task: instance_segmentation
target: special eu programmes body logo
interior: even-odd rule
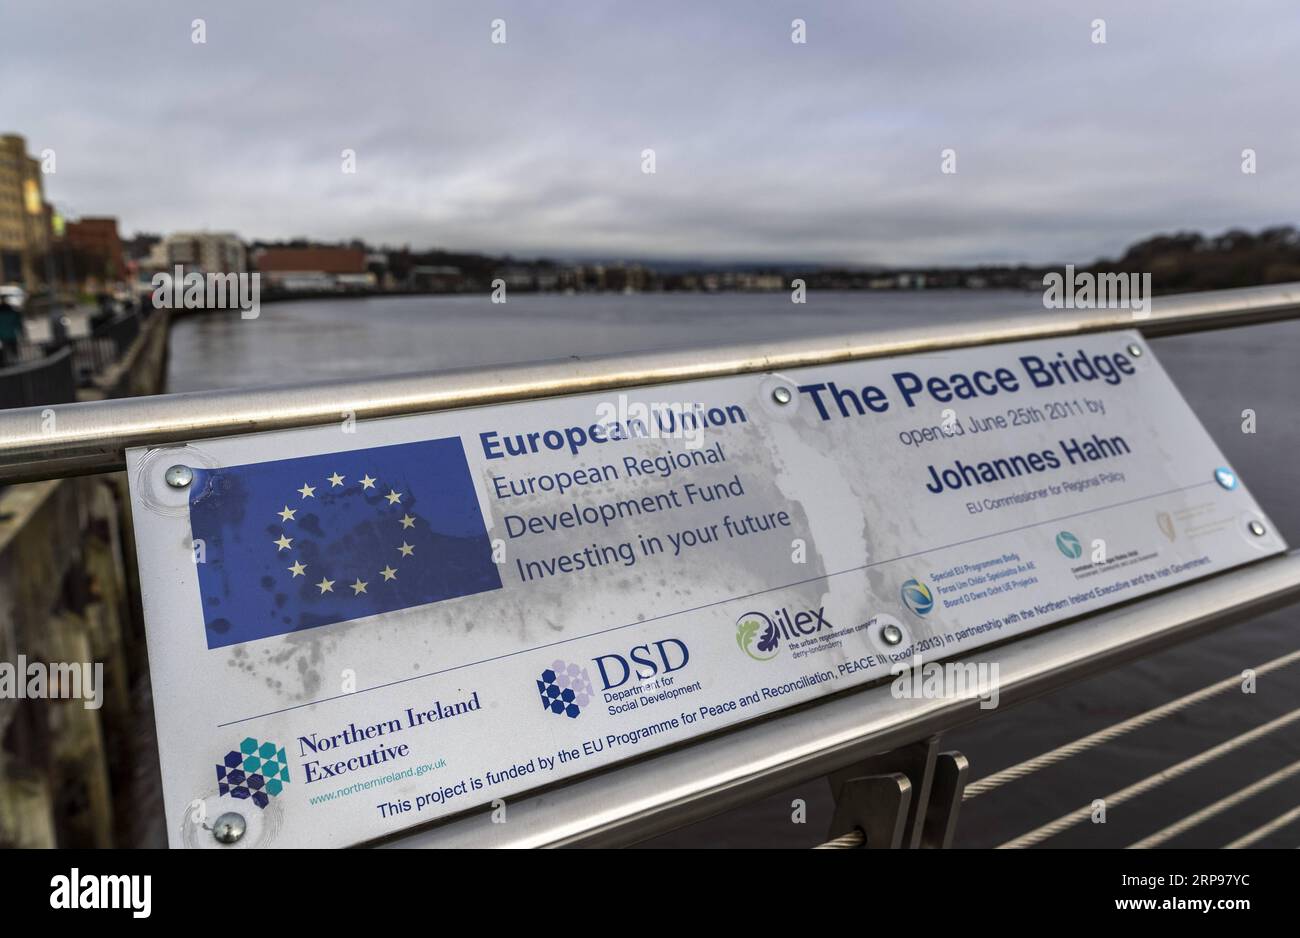
[[[905,606],[916,615],[924,616],[932,611],[934,603],[933,596],[928,586],[923,582],[914,578],[910,578],[901,585],[900,596]]]

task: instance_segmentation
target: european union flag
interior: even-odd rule
[[[190,492],[190,520],[197,551],[202,540],[198,577],[209,649],[222,647],[501,588],[501,582],[459,437],[213,469],[196,469]]]

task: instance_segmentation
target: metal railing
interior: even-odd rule
[[[0,483],[124,469],[126,448],[331,423],[347,417],[358,420],[592,391],[617,389],[715,377],[1134,327],[1153,337],[1300,317],[1300,283],[1155,299],[1148,316],[1121,309],[1073,310],[1064,315],[1044,313],[940,324],[911,325],[859,334],[744,345],[642,353],[316,383],[295,386],[196,392],[81,404],[60,409],[56,429],[50,430],[35,411],[0,413]]]
[[[126,447],[175,445],[218,436],[332,423],[346,416],[362,419],[830,363],[1125,328],[1155,337],[1300,317],[1300,283],[1158,299],[1147,316],[1105,309],[893,328],[858,335],[494,367],[286,387],[179,394],[62,405],[52,429],[36,408],[0,412],[0,483],[122,469]],[[628,844],[697,821],[813,777],[850,768],[870,756],[913,743],[986,714],[978,699],[897,698],[890,693],[887,681],[780,712],[720,734],[695,740],[512,800],[510,825],[491,824],[479,810],[388,841],[405,846],[532,846]],[[1300,552],[1254,563],[965,656],[968,663],[997,662],[1001,701],[1016,703],[1202,633],[1300,601]],[[1243,846],[1266,835],[1256,830],[1242,839]]]
[[[783,791],[800,782],[853,766],[871,756],[989,716],[978,698],[898,698],[885,683],[814,702],[713,737],[694,741],[525,798],[511,800],[509,824],[493,824],[486,813],[474,813],[388,842],[401,847],[466,847],[625,846]],[[1300,552],[1292,552],[1026,636],[994,649],[979,649],[961,659],[976,666],[998,664],[999,711],[1183,641],[1300,601]]]

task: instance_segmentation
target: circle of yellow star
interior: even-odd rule
[[[350,587],[354,590],[354,595],[358,595],[366,592],[367,582],[361,581],[358,577],[357,581]]]
[[[389,504],[395,504],[401,501],[401,495],[395,491],[390,489],[390,492],[384,497],[388,500]]]
[[[332,588],[335,581],[329,580],[323,577],[320,583],[316,584],[320,590],[322,595],[326,592],[332,592]]]
[[[310,497],[314,497],[314,487],[304,483],[304,486],[298,490],[303,498]]]
[[[282,511],[278,513],[282,520],[283,521],[295,520],[296,510],[290,509],[286,505]]]
[[[414,527],[415,519],[408,514],[401,519],[401,523],[404,529]]]
[[[374,487],[376,480],[367,474],[361,481],[361,483],[364,489],[369,489]]]
[[[397,548],[404,557],[413,555],[413,546],[408,544],[404,541],[401,546]]]
[[[331,485],[331,487],[339,486],[343,485],[345,478],[336,472],[327,478]]]
[[[296,561],[291,567],[287,568],[292,574],[294,578],[304,574],[306,566],[299,561]]]
[[[387,565],[381,572],[385,580],[386,581],[395,579],[397,571]]]
[[[293,540],[282,534],[279,539],[272,542],[278,545],[278,550],[289,549]]]

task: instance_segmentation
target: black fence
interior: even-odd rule
[[[141,327],[140,315],[133,314],[107,322],[95,328],[90,336],[71,339],[71,345],[74,356],[74,369],[79,381],[83,384],[123,357],[139,335]]]
[[[73,349],[66,347],[51,355],[33,361],[23,362],[0,370],[0,409],[18,407],[60,404],[75,401],[77,391],[77,380],[74,372]]]
[[[97,325],[90,335],[67,339],[62,343],[24,343],[9,351],[8,363],[0,366],[0,409],[71,402],[76,399],[76,388],[90,384],[96,376],[124,357],[141,333],[142,317],[138,312]]]

